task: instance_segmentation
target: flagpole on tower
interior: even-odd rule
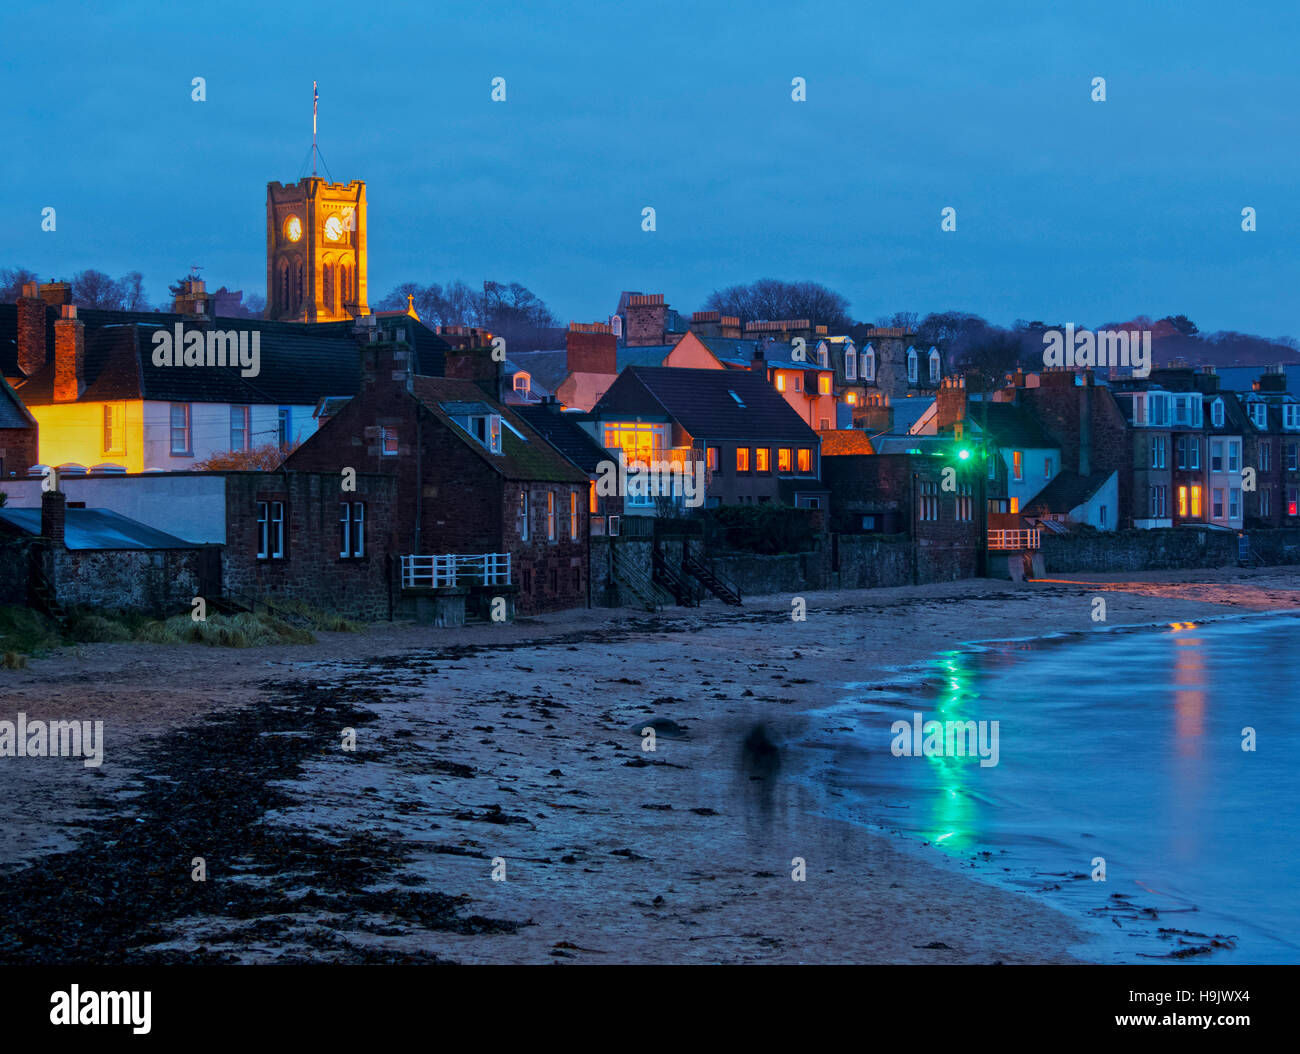
[[[312,149],[313,179],[317,174],[316,162],[317,152],[317,125],[318,97],[317,82],[313,80],[313,140]]]

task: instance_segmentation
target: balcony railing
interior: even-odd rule
[[[403,589],[444,587],[462,585],[511,585],[511,555],[507,552],[471,555],[405,555],[401,557]]]
[[[1040,546],[1038,529],[1016,529],[1012,530],[989,530],[988,535],[988,550],[1037,550]]]

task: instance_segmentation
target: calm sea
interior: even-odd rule
[[[1074,952],[1104,962],[1139,962],[1228,936],[1236,946],[1174,961],[1300,963],[1300,845],[1297,762],[1300,757],[1300,617],[1278,617],[991,645],[939,655],[919,677],[888,685],[849,684],[840,703],[821,714],[805,745],[836,813],[929,843],[980,878],[1026,890],[1075,916],[1098,937]],[[999,722],[999,759],[996,767],[981,767],[978,758],[893,757],[891,725],[920,711],[925,719]],[[1105,858],[1105,882],[1092,880],[1096,858]],[[1254,729],[1255,750],[1243,751],[1244,728]]]

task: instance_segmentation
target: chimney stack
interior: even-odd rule
[[[617,338],[611,325],[603,323],[588,324],[571,322],[566,335],[566,369],[569,374],[581,373],[613,376],[617,374]]]
[[[629,296],[626,312],[627,318],[626,346],[656,346],[665,344],[667,307],[663,294],[634,294]]]
[[[61,547],[65,544],[66,502],[66,495],[58,490],[42,492],[41,515],[41,536],[53,545]]]
[[[45,365],[48,357],[46,320],[47,304],[39,295],[39,287],[35,282],[23,285],[22,293],[17,302],[17,362],[19,370],[28,378]]]
[[[40,284],[38,294],[49,306],[60,307],[72,304],[72,293],[71,284],[64,282]]]
[[[77,316],[77,307],[67,303],[61,307],[62,315],[55,322],[55,372],[53,396],[55,402],[75,402],[85,391],[84,361],[84,324]]]

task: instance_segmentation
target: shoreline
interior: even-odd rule
[[[95,789],[125,811],[140,774],[124,756],[176,728],[327,682],[341,698],[361,693],[360,681],[392,680],[354,703],[375,714],[357,758],[343,767],[325,750],[308,754],[286,788],[293,800],[270,814],[275,826],[337,843],[341,831],[375,830],[407,856],[385,881],[444,891],[473,915],[529,923],[510,933],[457,933],[394,920],[391,905],[376,904],[359,932],[346,931],[345,948],[313,949],[311,933],[340,933],[337,912],[298,914],[287,938],[267,941],[212,913],[176,917],[152,953],[184,955],[199,944],[246,961],[275,961],[285,950],[314,962],[430,952],[460,962],[1076,962],[1091,936],[1063,911],[923,858],[907,840],[815,813],[826,802],[798,785],[797,756],[784,749],[824,710],[831,685],[882,681],[947,649],[1013,640],[1005,631],[1055,624],[1045,639],[1095,632],[1084,595],[1104,586],[1113,611],[1155,620],[1106,628],[1105,633],[1167,626],[1173,613],[1194,621],[1297,612],[1300,579],[1286,569],[1231,569],[1016,584],[979,580],[898,589],[808,594],[808,622],[791,623],[788,597],[750,598],[740,610],[712,606],[651,616],[598,609],[453,630],[384,625],[363,636],[321,634],[321,643],[214,654],[179,645],[94,645],[2,675],[9,708],[37,716],[108,716],[110,747],[102,776],[81,777],[55,758],[22,771],[0,762],[0,784],[12,800],[4,860],[45,858],[71,848]],[[761,723],[786,766],[775,778],[749,779],[742,743]],[[654,755],[640,750],[639,722],[673,721],[686,735],[660,738]],[[490,860],[506,860],[507,882],[492,882]],[[806,882],[791,881],[791,860],[806,860]],[[469,768],[474,777],[446,775],[446,766]],[[18,824],[23,809],[42,820]]]

